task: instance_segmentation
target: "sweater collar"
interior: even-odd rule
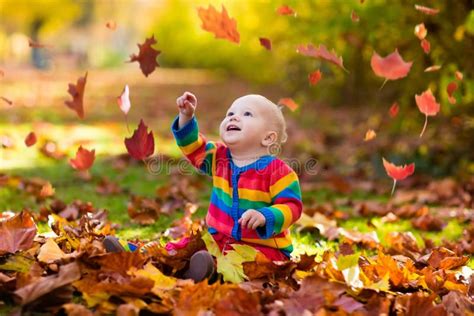
[[[265,155],[260,157],[260,158],[253,162],[247,165],[240,167],[234,164],[231,153],[229,148],[227,148],[227,156],[229,160],[231,167],[234,172],[239,173],[244,172],[251,169],[254,169],[258,171],[265,169],[275,158],[274,156],[270,155]]]

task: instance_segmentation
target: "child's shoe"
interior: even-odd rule
[[[107,252],[112,253],[122,252],[126,251],[127,252],[131,252],[135,251],[138,247],[137,245],[128,242],[117,238],[118,237],[112,236],[106,236],[103,241],[103,244]]]
[[[192,279],[196,282],[200,282],[206,278],[210,278],[210,283],[212,283],[217,275],[215,270],[216,266],[213,258],[207,250],[200,250],[192,255],[190,261],[189,268],[182,276],[187,279]]]

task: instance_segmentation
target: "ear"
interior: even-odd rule
[[[267,147],[276,142],[277,140],[277,132],[273,131],[268,131],[261,143],[263,145],[261,146]]]

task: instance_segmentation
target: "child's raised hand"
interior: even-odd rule
[[[266,220],[263,214],[253,209],[249,209],[243,213],[241,218],[237,222],[244,228],[246,227],[250,229],[255,229],[260,226],[264,226],[266,222]]]
[[[186,91],[183,95],[177,98],[176,102],[178,106],[180,114],[186,118],[191,118],[194,114],[197,104],[197,99],[195,95],[191,93]]]

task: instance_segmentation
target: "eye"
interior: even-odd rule
[[[233,112],[229,112],[228,111],[227,116],[231,116],[235,114]]]
[[[244,113],[244,116],[253,116],[251,112],[247,111]]]

